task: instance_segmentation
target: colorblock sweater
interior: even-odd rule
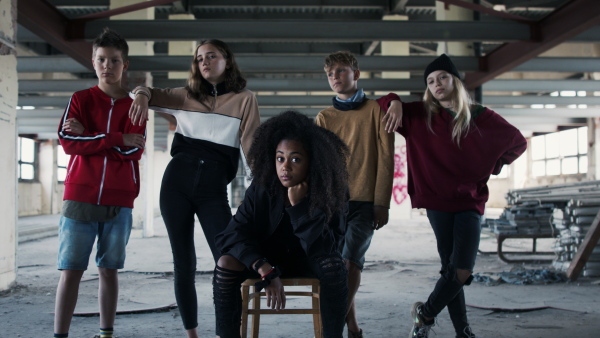
[[[128,97],[113,99],[103,92],[99,87],[95,87],[77,92],[72,96],[60,122],[58,129],[59,140],[66,154],[71,155],[68,166],[65,181],[64,199],[69,200],[107,206],[119,206],[132,208],[134,199],[138,196],[140,188],[138,161],[142,158],[143,149],[123,146],[123,134],[133,133],[145,136],[146,126],[133,126],[128,115],[132,100]],[[83,134],[76,134],[62,130],[63,123],[69,118],[76,118],[85,128]]]
[[[204,102],[200,102],[188,95],[188,91],[184,87],[169,89],[138,87],[133,90],[134,94],[141,91],[149,97],[149,109],[173,115],[177,121],[177,125],[171,151],[172,156],[180,152],[186,152],[204,158],[222,162],[227,168],[228,181],[232,181],[237,172],[238,164],[241,152],[243,162],[246,167],[246,159],[253,137],[254,132],[260,123],[260,119],[256,97],[251,91],[245,89],[238,93],[221,91],[220,86],[216,86],[212,96]]]
[[[432,117],[431,131],[427,125],[427,110],[422,101],[408,103],[402,103],[403,110],[402,125],[396,130],[406,138],[408,170],[408,190],[413,207],[449,212],[457,212],[475,210],[482,215],[489,196],[487,184],[490,175],[499,173],[503,165],[512,163],[527,149],[527,141],[518,130],[498,114],[486,107],[474,118],[472,127],[466,137],[462,138],[459,147],[452,139],[453,114],[443,109]],[[398,100],[398,96],[393,93],[378,99],[382,109],[386,109],[392,100]]]
[[[350,150],[350,157],[348,162],[350,201],[372,202],[377,205],[389,208],[391,197],[394,168],[394,135],[386,132],[381,120],[384,114],[375,100],[365,99],[362,104],[355,109],[344,111],[331,107],[320,112],[316,118],[316,124],[333,132],[347,144]]]

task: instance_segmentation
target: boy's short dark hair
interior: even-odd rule
[[[358,62],[355,56],[351,53],[347,51],[339,51],[328,55],[325,59],[324,69],[327,73],[327,71],[337,64],[350,67],[354,70],[358,70],[359,68]]]
[[[112,47],[120,51],[122,55],[124,61],[128,61],[128,54],[129,48],[127,43],[125,39],[120,35],[106,26],[103,31],[97,36],[93,42],[93,55],[95,55],[97,48],[102,47]]]

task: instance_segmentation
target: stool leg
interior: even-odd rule
[[[315,338],[321,338],[323,337],[321,317],[320,304],[320,298],[313,296],[312,299],[312,309],[315,310],[319,310],[317,314],[313,314],[313,321]],[[312,290],[313,294],[320,295],[320,286],[316,285],[312,285]]]
[[[247,338],[248,314],[249,294],[249,286],[246,285],[242,285],[242,308],[241,329],[241,337],[243,338]]]
[[[252,319],[252,329],[251,338],[258,338],[259,336],[260,314],[256,313],[258,314],[253,314]],[[261,307],[261,297],[258,293],[257,297],[253,297],[253,309],[260,309]],[[253,293],[256,293],[257,291],[255,286],[253,286]]]

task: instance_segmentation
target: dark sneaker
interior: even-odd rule
[[[477,337],[472,331],[470,327],[471,326],[468,326],[464,328],[463,333],[460,337],[461,338],[477,338]]]
[[[429,332],[436,322],[433,320],[428,323],[426,323],[421,313],[421,309],[424,304],[421,302],[417,302],[412,305],[411,311],[411,317],[413,321],[413,327],[409,336],[409,338],[428,338]]]

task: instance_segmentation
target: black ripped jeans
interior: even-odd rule
[[[215,262],[219,257],[214,241],[216,235],[227,226],[231,218],[231,211],[227,198],[227,180],[225,168],[218,162],[204,159],[185,153],[177,153],[168,165],[163,176],[160,194],[160,208],[168,233],[174,260],[174,285],[176,299],[183,323],[186,330],[192,329],[198,326],[197,314],[198,310],[195,282],[196,266],[196,253],[194,241],[194,216],[198,217]]]
[[[303,253],[287,254],[278,258],[267,255],[268,260],[282,269],[282,277],[317,277],[320,281],[320,306],[324,337],[329,338],[341,338],[345,322],[348,290],[347,283],[347,272],[344,262],[339,253],[323,255],[313,259],[301,258]],[[247,270],[239,271],[230,270],[223,267],[217,266],[214,271],[213,290],[216,319],[216,334],[222,338],[240,337],[241,312],[241,294],[240,287],[242,282],[248,278],[260,278],[256,272]]]
[[[481,216],[476,211],[450,212],[435,211],[427,209],[427,215],[436,237],[438,251],[441,261],[441,275],[422,310],[424,316],[430,318],[436,317],[446,306],[447,308],[457,335],[462,337],[465,327],[469,326],[466,308],[464,290],[463,286],[471,284],[472,276],[470,276],[464,284],[458,281],[456,269],[467,270],[473,272],[480,240],[481,228]]]

